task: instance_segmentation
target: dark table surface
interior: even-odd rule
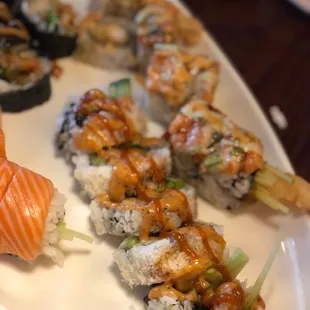
[[[288,127],[282,131],[272,124],[284,146],[298,174],[310,181],[310,17],[301,12],[284,0],[184,0],[196,16],[202,20],[208,30],[217,41],[240,73],[260,103],[270,121],[269,108],[274,105],[279,106],[286,117],[288,122]]]

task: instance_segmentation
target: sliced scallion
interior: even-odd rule
[[[254,195],[256,198],[257,199],[265,204],[271,208],[276,210],[278,211],[282,211],[283,213],[287,213],[289,212],[289,208],[271,196],[268,192],[268,191],[263,188],[257,187],[254,190]]]
[[[281,245],[282,238],[282,234],[278,231],[276,238],[275,244],[264,266],[263,267],[261,272],[254,285],[250,290],[246,297],[245,303],[242,310],[251,310],[252,307],[258,298],[262,287],[265,280],[274,261]]]
[[[86,242],[91,244],[93,243],[93,239],[92,237],[77,231],[70,229],[66,228],[66,224],[62,221],[57,224],[57,227],[59,239],[64,240],[72,241],[75,237],[76,238],[80,239]]]
[[[96,166],[96,167],[104,165],[105,163],[104,159],[95,154],[90,154],[89,157],[89,161],[92,166]]]
[[[287,182],[290,184],[293,184],[294,182],[294,178],[286,174],[278,168],[276,167],[271,166],[270,164],[266,163],[265,166],[265,168],[278,177]]]
[[[217,165],[221,163],[221,159],[220,156],[219,156],[215,154],[212,154],[210,155],[204,159],[203,164],[206,168],[208,168],[212,166]]]
[[[237,248],[233,253],[229,259],[225,262],[225,265],[232,279],[234,280],[246,265],[248,263],[249,259],[249,258],[245,252],[244,252],[239,248]]]
[[[182,179],[174,178],[168,178],[165,180],[166,186],[167,188],[172,189],[181,189],[184,185],[184,181]]]

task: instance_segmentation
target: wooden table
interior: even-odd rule
[[[283,144],[298,174],[310,181],[310,17],[304,14],[284,0],[184,0],[196,16],[200,18],[239,71],[257,98],[264,110],[266,115],[270,121],[269,108],[273,105],[278,105],[288,120],[288,128],[280,131],[277,126],[273,125]]]

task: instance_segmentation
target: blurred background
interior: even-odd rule
[[[300,1],[308,6],[308,13],[296,7],[287,0],[183,0],[187,5],[204,24],[210,33],[230,59],[258,100],[267,117],[270,121],[281,140],[298,174],[310,181],[310,167],[308,163],[310,159],[310,77],[310,0],[289,0],[295,3]],[[19,4],[22,0],[5,0],[14,7]],[[276,110],[276,116],[272,117],[271,110]],[[91,0],[95,3],[102,0]]]
[[[310,181],[310,71],[310,16],[296,7],[286,0],[185,0],[186,4],[191,8],[195,15],[201,19],[211,34],[225,52],[248,85],[260,103],[266,115],[271,122],[282,142],[298,174]],[[272,119],[269,111],[272,106],[279,107],[287,121],[287,128],[280,129]]]

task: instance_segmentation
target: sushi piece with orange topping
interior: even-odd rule
[[[222,235],[221,228],[214,224],[209,224],[198,222],[192,222],[186,226],[169,232],[164,231],[158,236],[153,236],[146,239],[132,236],[127,238],[114,253],[114,257],[123,278],[130,286],[146,285],[151,287],[145,300],[148,310],[160,309],[165,310],[193,310],[197,309],[220,310],[265,310],[265,304],[260,294],[262,286],[274,261],[281,244],[281,233],[277,236],[275,244],[257,280],[253,286],[249,287],[237,280],[238,276],[249,261],[249,257],[238,247],[230,255],[225,241]]]
[[[179,227],[191,221],[196,215],[197,204],[195,190],[190,186],[184,184],[182,180],[170,177],[170,154],[168,149],[160,149],[151,151],[146,153],[141,150],[129,149],[122,151],[121,157],[111,167],[111,177],[106,179],[106,190],[95,198],[90,206],[91,214],[91,218],[98,234],[103,234],[107,233],[115,235],[136,235],[145,236],[163,231],[169,231]]]
[[[66,228],[64,222],[65,210],[64,206],[66,198],[55,189],[53,183],[48,179],[36,173],[18,165],[6,159],[5,155],[4,136],[1,129],[1,151],[0,166],[1,174],[0,199],[0,254],[10,254],[26,261],[33,261],[40,255],[45,255],[61,266],[63,265],[64,255],[58,245],[59,241],[62,239],[72,240],[75,236],[92,243],[92,238],[85,235]]]
[[[199,43],[201,38],[203,28],[199,21],[193,17],[184,14],[172,3],[168,1],[147,0],[141,10],[135,15],[135,22],[137,26],[137,56],[142,72],[145,72],[154,48],[155,44],[180,44],[184,46],[193,46]]]
[[[73,100],[74,101],[65,107],[64,111],[58,120],[58,130],[56,134],[56,143],[59,150],[63,151],[65,157],[70,158],[72,154],[83,153],[100,155],[101,151],[108,149],[125,146],[133,143],[146,133],[146,119],[143,113],[133,101],[131,97],[131,87],[129,79],[124,79],[110,84],[110,92],[109,96],[97,89],[92,89],[88,91],[81,97]]]
[[[238,207],[240,203],[248,198],[261,201],[266,205],[276,210],[286,213],[290,210],[309,211],[310,207],[309,201],[310,185],[304,180],[297,176],[283,172],[279,169],[270,165],[264,161],[263,148],[259,139],[249,131],[238,126],[220,111],[200,100],[192,100],[182,108],[179,113],[170,124],[167,135],[172,147],[173,172],[178,176],[196,187],[198,194],[215,206],[232,209]]]
[[[168,125],[178,112],[181,107],[191,98],[200,99],[204,100],[208,104],[212,104],[218,80],[219,70],[219,64],[215,61],[205,56],[197,56],[184,51],[173,45],[156,45],[154,53],[151,58],[147,71],[146,83],[147,93],[144,101],[144,105],[150,117],[154,120],[164,125]]]
[[[234,123],[220,111],[200,100],[193,100],[183,107],[180,112],[171,123],[168,130],[170,144],[171,142],[174,171],[179,177],[181,177],[195,185],[199,194],[213,205],[223,208],[235,208],[239,206],[241,200],[246,198],[251,189],[254,173],[264,166],[263,153],[263,149],[261,143],[253,134],[246,130],[241,128]]]

